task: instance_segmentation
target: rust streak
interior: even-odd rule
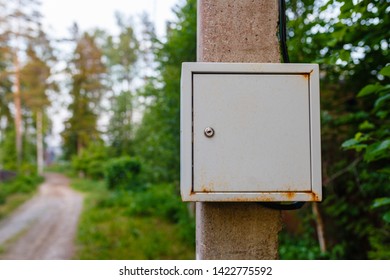
[[[309,73],[306,73],[302,74],[302,75],[305,80],[309,80],[310,76],[310,74]]]
[[[282,193],[283,197],[284,196],[290,201],[294,200],[294,199],[296,195],[296,193],[294,192],[289,192],[285,193]]]
[[[212,191],[206,187],[202,187],[201,190],[201,192],[206,193],[211,193]]]
[[[311,193],[312,201],[320,201],[320,200],[317,194],[313,192]]]

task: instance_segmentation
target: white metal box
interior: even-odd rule
[[[321,175],[319,80],[318,64],[275,64],[241,63],[183,63],[181,82],[181,192],[183,201],[320,201],[322,197]]]

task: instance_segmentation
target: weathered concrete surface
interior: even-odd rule
[[[275,63],[280,62],[279,47],[277,36],[278,8],[277,0],[198,0],[198,44],[197,53],[199,62],[252,62]],[[257,203],[197,203],[197,230],[197,259],[278,259],[278,234],[282,226],[280,211],[273,210],[264,208]]]
[[[198,61],[211,62],[252,62],[275,63],[280,62],[280,55],[277,34],[278,10],[278,0],[198,0]]]

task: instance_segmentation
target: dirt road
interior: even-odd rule
[[[45,175],[45,181],[39,188],[37,195],[23,205],[8,218],[0,222],[0,247],[2,252],[0,259],[23,259],[27,260],[36,259],[42,260],[47,259],[72,259],[74,251],[74,238],[79,217],[82,207],[83,198],[81,194],[73,190],[69,186],[69,180],[61,174],[49,173]]]

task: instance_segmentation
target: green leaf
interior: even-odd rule
[[[384,220],[388,223],[390,223],[390,212],[387,212],[383,217]]]
[[[378,93],[388,93],[386,92],[390,93],[390,84],[389,84],[382,86],[382,87],[379,91]]]
[[[359,125],[359,130],[370,130],[376,127],[375,126],[375,125],[366,120],[367,121],[365,121]]]
[[[348,139],[350,140],[345,140],[347,141],[343,142],[341,147],[345,149],[350,149],[354,148],[355,145],[360,143],[355,139]]]
[[[381,107],[383,103],[387,101],[388,100],[390,100],[390,93],[388,94],[387,94],[377,99],[374,105],[374,109],[375,107],[376,109]]]
[[[358,140],[354,139],[350,139],[344,142],[343,142],[341,147],[345,150],[355,149],[358,153],[359,152],[366,148],[368,146],[365,144],[361,144]]]
[[[384,111],[382,110],[380,111],[379,111],[375,114],[378,118],[383,119],[387,118],[388,114],[388,111]]]
[[[378,73],[384,76],[390,76],[390,65],[388,66],[387,66],[381,69],[382,70]]]
[[[332,38],[332,39],[328,41],[327,46],[332,47],[334,47],[337,43],[338,42],[337,38]]]
[[[388,151],[390,148],[390,139],[387,139],[383,141],[378,143],[375,143],[367,147],[366,152],[364,156],[364,161],[365,159],[368,163],[369,162],[381,159],[382,158],[388,157],[390,156]]]
[[[382,173],[390,175],[390,167],[385,167],[387,168],[383,168],[377,171],[380,173]]]
[[[341,6],[340,11],[344,13],[351,11],[354,7],[353,1],[347,1],[343,3],[345,4]]]
[[[339,54],[340,59],[344,61],[349,61],[350,59],[350,52],[349,52],[345,50],[341,50]]]
[[[390,205],[390,197],[383,197],[381,198],[375,199],[373,204],[372,204],[371,208],[376,208],[388,205]]]
[[[363,132],[358,132],[357,134],[356,132],[354,139],[355,139],[360,142],[366,141],[370,139],[370,136],[367,134],[361,133]]]
[[[378,91],[382,88],[382,86],[378,84],[371,84],[366,86],[358,93],[357,97],[361,97],[365,96],[370,95],[377,92]]]
[[[362,137],[363,133],[359,132],[355,134],[354,139],[356,139],[358,142]]]

